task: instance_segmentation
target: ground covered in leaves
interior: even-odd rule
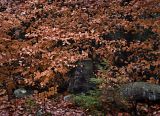
[[[12,115],[17,116],[21,115],[26,116],[45,116],[86,116],[86,115],[85,111],[79,108],[74,106],[73,104],[66,102],[61,98],[58,98],[58,101],[56,101],[52,99],[42,99],[44,100],[34,97],[36,96],[32,96],[25,98],[21,99],[17,99],[11,100],[9,103],[7,99],[5,99],[6,97],[1,98],[0,115],[3,116],[8,116]]]
[[[75,62],[86,59],[92,59],[94,66],[94,74],[96,77],[104,80],[99,87],[99,88],[104,90],[109,87],[118,86],[125,83],[140,81],[159,84],[160,72],[160,29],[159,0],[78,0],[65,0],[61,1],[55,0],[0,0],[0,82],[0,94],[1,98],[0,115],[34,115],[39,112],[42,116],[44,112],[48,115],[53,115],[80,116],[87,115],[88,109],[82,109],[70,103],[64,102],[62,97],[59,100],[47,99],[59,92],[60,87],[64,82],[69,80],[68,76],[69,71],[76,67]],[[137,108],[139,113],[151,115],[158,115],[160,105],[155,104],[150,107],[142,103]],[[35,95],[39,97],[33,97],[33,95],[19,99],[14,96],[13,91],[23,87],[38,91]],[[118,110],[110,107],[107,105],[103,108],[102,115],[104,110],[110,115],[114,112],[120,115],[131,115],[130,112]]]

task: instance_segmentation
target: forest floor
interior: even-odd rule
[[[99,84],[99,89],[105,89],[109,87],[116,87],[122,84],[140,81],[147,82],[155,84],[159,84],[160,72],[160,38],[159,17],[153,20],[141,18],[141,14],[146,14],[146,9],[150,11],[151,6],[147,7],[147,5],[142,6],[141,10],[138,10],[139,1],[135,5],[127,6],[119,5],[121,0],[114,2],[115,0],[108,2],[101,0],[85,1],[67,0],[63,1],[53,0],[0,0],[0,116],[18,116],[20,115],[29,116],[84,116],[89,115],[90,109],[80,107],[70,102],[65,102],[63,94],[57,93],[60,86],[67,82],[70,71],[76,67],[75,62],[87,59],[92,59],[94,66],[94,75],[98,78],[104,79],[100,86]],[[137,107],[139,114],[160,116],[160,104],[155,104],[149,105],[149,103],[140,103]],[[24,96],[23,98],[17,98],[14,93],[18,88],[33,88],[32,94]],[[129,116],[133,113],[126,111],[113,109],[107,106],[107,115],[114,115],[114,111],[119,116]],[[94,115],[104,115],[104,109],[96,114]],[[151,16],[147,14],[146,16]]]

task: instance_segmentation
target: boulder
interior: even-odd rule
[[[127,99],[132,100],[137,100],[135,101],[143,100],[152,101],[156,101],[160,100],[160,85],[148,83],[146,82],[136,82],[127,84],[121,86],[118,90],[119,95],[120,95]]]
[[[141,102],[147,102],[145,101],[151,102],[160,101],[160,85],[148,83],[146,82],[134,82],[132,83],[124,84],[117,88],[112,88],[105,90],[102,96],[103,102],[113,103],[113,102],[115,103],[115,107],[122,108],[123,108],[127,109],[132,107],[132,104],[130,103]]]
[[[90,84],[90,78],[93,77],[93,63],[91,59],[85,59],[87,60],[79,61],[77,64],[77,66],[73,72],[73,74],[70,78],[69,83],[68,91],[72,93],[77,93],[86,92],[91,89],[95,87],[94,86],[91,82]]]

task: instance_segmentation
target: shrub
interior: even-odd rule
[[[76,105],[81,107],[87,110],[92,114],[95,113],[93,114],[100,112],[101,106],[102,108],[101,104],[100,99],[99,99],[101,91],[97,89],[96,90],[92,90],[85,94],[85,93],[80,94],[76,95],[74,95],[74,99],[73,97],[74,102]]]

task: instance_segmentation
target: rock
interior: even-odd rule
[[[73,97],[72,95],[68,95],[64,96],[63,100],[64,98],[64,101],[68,102],[72,101]]]
[[[104,100],[102,101],[107,101],[116,103],[116,104],[119,108],[122,107],[120,108],[124,108],[126,109],[131,107],[131,103],[136,102],[151,101],[149,102],[158,101],[160,100],[160,85],[152,84],[145,82],[132,82],[134,83],[124,84],[119,87],[114,89],[113,88],[111,89],[107,89],[109,90],[105,91],[103,96]]]
[[[90,78],[93,77],[93,64],[92,60],[88,59],[86,60],[85,60],[78,62],[78,64],[74,71],[74,72],[71,78],[70,78],[68,90],[69,92],[76,93],[86,92],[90,89],[94,87],[95,86],[91,83],[90,82]]]
[[[43,116],[44,114],[43,110],[41,109],[40,109],[36,112],[35,116]]]
[[[48,0],[48,4],[52,4],[53,2],[53,0]]]
[[[155,101],[160,100],[160,86],[156,84],[152,84],[145,82],[133,82],[135,83],[131,83],[123,85],[118,89],[120,95],[124,96],[126,99],[135,100],[144,100]]]
[[[20,89],[16,89],[14,92],[14,96],[17,98],[21,98],[26,96],[27,94],[27,90],[23,88],[18,88]]]

